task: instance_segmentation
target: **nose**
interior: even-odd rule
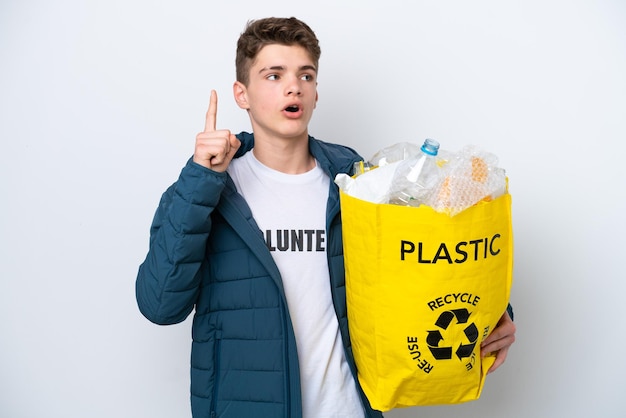
[[[293,77],[287,87],[287,91],[286,92],[288,96],[299,96],[302,94],[302,90],[300,86],[300,81],[298,77]]]
[[[292,88],[287,90],[287,95],[293,96],[291,95],[299,96],[302,94],[301,90],[298,88]]]

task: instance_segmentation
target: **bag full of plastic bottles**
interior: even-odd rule
[[[339,175],[334,179],[340,188],[349,326],[359,380],[373,407],[381,411],[418,405],[452,404],[479,399],[488,370],[495,360],[494,356],[480,357],[480,344],[495,327],[507,307],[512,283],[513,247],[511,201],[504,169],[500,168],[494,155],[472,146],[453,152],[442,150],[436,141],[428,140],[422,145],[399,143],[381,150],[367,162],[357,163],[354,176]]]

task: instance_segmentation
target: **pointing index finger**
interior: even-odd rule
[[[210,100],[209,107],[206,114],[205,128],[204,132],[211,132],[216,130],[216,125],[217,103],[217,94],[215,90],[211,90]]]

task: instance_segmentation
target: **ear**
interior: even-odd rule
[[[316,89],[315,104],[314,108],[316,108],[317,103],[319,98],[319,95]]]
[[[247,110],[251,107],[249,105],[246,86],[242,82],[236,81],[233,86],[233,90],[234,98],[237,104],[241,109]]]

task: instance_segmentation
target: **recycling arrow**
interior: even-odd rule
[[[471,344],[460,344],[456,352],[457,357],[461,360],[466,357],[470,357],[475,347],[479,334],[476,325],[473,323],[464,329],[464,333]]]
[[[439,347],[440,343],[445,340],[439,330],[429,330],[426,340],[428,347],[435,359],[439,360],[452,358],[453,346],[448,346]],[[442,312],[436,321],[434,325],[443,330],[447,330],[455,317],[456,319],[456,325],[467,324],[471,314],[467,309],[463,308],[454,310]],[[463,331],[467,339],[468,344],[459,344],[455,353],[459,360],[470,357],[474,349],[479,336],[478,329],[474,323],[470,323]]]

